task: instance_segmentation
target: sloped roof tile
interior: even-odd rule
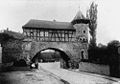
[[[25,28],[42,28],[46,29],[44,28],[49,29],[74,29],[73,25],[71,24],[73,23],[67,22],[63,22],[53,21],[39,20],[35,20],[33,19],[31,20],[22,27]]]
[[[79,10],[73,20],[84,19],[85,19],[84,15],[82,14],[81,10]]]

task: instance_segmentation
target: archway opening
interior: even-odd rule
[[[69,57],[65,52],[59,49],[53,48],[48,48],[44,49],[40,51],[35,55],[31,61],[34,63],[39,62],[37,63],[41,63],[46,62],[44,63],[53,62],[60,62],[60,67],[63,68],[70,68],[69,63],[70,58]]]

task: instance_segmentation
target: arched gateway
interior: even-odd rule
[[[36,62],[34,61],[43,62],[50,62],[50,58],[52,62],[59,61],[60,61],[61,65],[60,63],[60,67],[65,68],[69,68],[70,67],[69,63],[70,59],[68,55],[62,50],[54,48],[48,48],[44,49],[40,51],[33,57],[31,61],[34,63]],[[55,55],[56,51],[57,53],[57,57],[58,55],[57,60],[56,58],[55,60],[56,56],[52,56],[51,58],[50,55],[49,57],[50,53],[50,50],[53,50],[51,51],[55,53],[52,55]],[[45,56],[41,54],[46,52],[46,49],[47,50],[49,51],[48,53],[47,51],[48,54],[49,52],[48,58],[47,55],[46,53],[46,55],[46,56]],[[48,59],[49,59],[49,60],[48,61]],[[54,60],[53,61],[53,59],[54,59]]]
[[[50,48],[55,49],[62,51],[70,58],[70,62],[77,63],[79,63],[82,58],[83,60],[83,55],[84,55],[84,59],[88,59],[88,52],[87,54],[88,46],[88,34],[89,20],[85,19],[80,10],[75,17],[72,22],[60,22],[54,21],[36,20],[31,20],[26,24],[23,27],[23,32],[26,37],[23,42],[23,56],[30,61],[33,59],[36,54],[42,50]],[[81,52],[82,50],[82,54]],[[84,50],[84,53],[83,52]]]

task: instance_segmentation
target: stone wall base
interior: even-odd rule
[[[79,71],[82,71],[95,73],[103,75],[110,75],[110,67],[108,65],[104,65],[96,64],[85,62],[80,62],[79,67]]]

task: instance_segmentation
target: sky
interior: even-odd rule
[[[28,22],[31,19],[46,20],[53,21],[53,20],[65,22],[71,22],[72,20],[75,16],[78,10],[80,9],[85,16],[86,12],[92,2],[93,1],[95,1],[96,4],[98,4],[98,17],[97,24],[98,22],[97,29],[97,43],[100,43],[105,44],[111,41],[112,40],[120,40],[119,26],[120,22],[120,9],[119,11],[120,5],[119,6],[120,0],[0,0],[0,30],[6,29],[9,28],[9,30],[15,31],[18,32],[22,32],[22,26]]]

